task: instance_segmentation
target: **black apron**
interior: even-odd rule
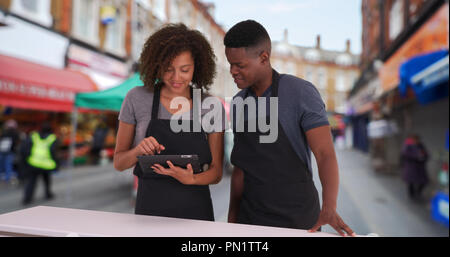
[[[139,178],[135,210],[135,214],[182,218],[214,221],[214,216],[209,187],[208,185],[185,185],[170,176],[162,175],[152,172],[143,172],[139,164],[136,164],[133,173]],[[200,166],[206,164],[210,165],[212,158],[206,134],[203,130],[200,132],[173,132],[170,127],[170,120],[163,120],[158,118],[161,84],[155,87],[152,110],[152,115],[146,133],[146,137],[152,136],[161,144],[166,148],[160,153],[163,155],[188,155],[195,154],[199,155]],[[193,131],[193,122],[200,122],[190,120],[191,131]],[[191,97],[193,96],[191,87]]]
[[[238,215],[237,222],[247,224],[303,229],[309,229],[313,227],[319,218],[320,206],[318,194],[312,179],[312,174],[304,163],[295,152],[278,120],[278,139],[272,143],[259,143],[260,135],[266,135],[270,133],[261,133],[258,129],[254,132],[235,132],[235,144],[232,151],[231,158],[232,164],[244,171],[244,187]],[[272,97],[278,97],[279,74],[273,69],[272,84]],[[246,118],[244,131],[248,130],[248,122]],[[267,121],[271,118],[266,117]]]

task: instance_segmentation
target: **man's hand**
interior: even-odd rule
[[[318,228],[324,225],[328,224],[334,228],[341,236],[356,236],[356,235],[351,228],[347,226],[335,210],[326,210],[322,209],[320,213],[319,218],[317,222],[308,232],[316,232]]]

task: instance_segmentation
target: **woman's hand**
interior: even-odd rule
[[[153,137],[151,136],[142,140],[136,147],[137,155],[153,155],[157,153],[159,154],[161,151],[165,150],[165,147],[161,144],[159,144],[157,140]]]
[[[169,168],[168,169],[158,164],[153,164],[152,169],[157,173],[163,175],[167,175],[172,177],[176,179],[183,184],[187,185],[191,185],[195,184],[195,178],[193,170],[191,164],[188,164],[186,169],[181,168],[174,165],[169,161],[166,162],[169,166]]]

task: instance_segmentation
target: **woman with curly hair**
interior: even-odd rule
[[[199,31],[189,29],[183,24],[168,24],[150,36],[145,44],[140,58],[139,69],[144,86],[131,89],[124,100],[119,116],[119,125],[114,160],[114,168],[121,171],[135,166],[133,172],[139,179],[135,210],[136,214],[206,220],[214,221],[213,208],[208,184],[218,184],[222,176],[224,122],[220,129],[207,133],[205,127],[209,124],[203,124],[200,132],[174,131],[171,127],[171,119],[175,114],[188,113],[189,128],[193,127],[196,115],[193,115],[193,109],[201,105],[193,96],[193,89],[207,91],[212,83],[215,75],[215,56],[209,43]],[[154,172],[144,172],[137,163],[137,155],[172,155],[196,154],[199,156],[200,165],[204,167],[201,173],[194,173],[191,164],[185,168],[174,166],[170,161],[167,168],[157,164],[152,167]],[[181,96],[190,104],[174,105],[172,100]],[[199,112],[203,117],[210,110],[202,108]],[[217,107],[211,110],[217,112]]]

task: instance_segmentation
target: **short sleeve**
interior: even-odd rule
[[[327,116],[326,107],[322,99],[320,94],[316,88],[311,83],[307,83],[302,87],[301,94],[300,107],[299,114],[300,124],[305,132],[311,129],[326,125],[329,125],[328,117]]]
[[[122,104],[121,109],[119,114],[118,119],[123,122],[136,125],[136,123],[137,123],[133,105],[133,96],[132,91],[129,91],[126,96]]]

